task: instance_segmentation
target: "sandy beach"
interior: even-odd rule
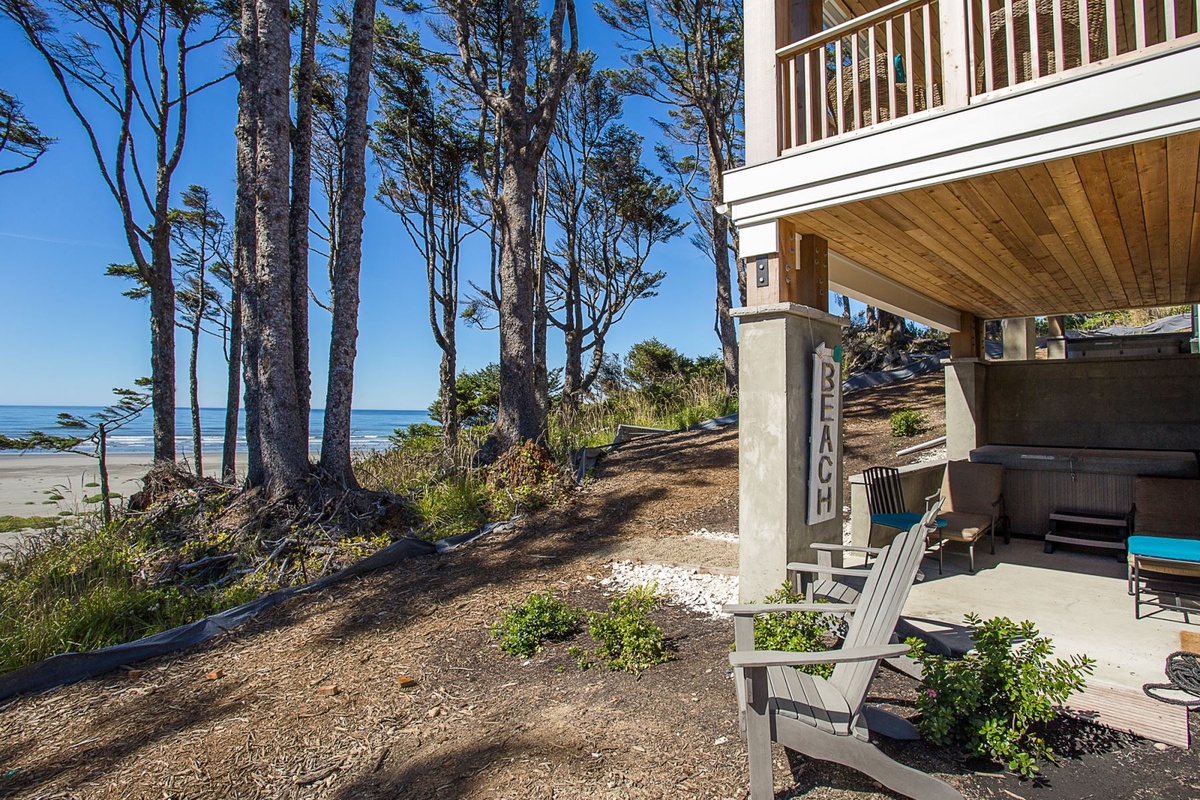
[[[96,504],[87,504],[84,499],[99,493],[98,463],[96,459],[76,454],[0,454],[0,516],[57,516],[61,511],[81,512],[98,508]],[[141,479],[150,468],[150,459],[144,454],[113,454],[108,459],[111,491],[127,497],[141,488]],[[0,550],[17,540],[20,534],[0,533]]]

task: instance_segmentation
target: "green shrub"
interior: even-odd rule
[[[755,650],[775,650],[795,652],[818,652],[828,650],[833,643],[833,631],[838,621],[836,616],[814,612],[795,611],[760,615],[754,619]],[[765,598],[764,603],[801,603],[806,601],[787,582],[780,589]],[[833,665],[811,665],[796,668],[814,675],[829,677],[832,673]]]
[[[924,431],[927,427],[926,414],[909,408],[895,412],[890,417],[891,435],[895,438],[911,437]]]
[[[500,649],[512,655],[527,657],[534,655],[541,649],[543,642],[568,638],[578,630],[580,613],[563,601],[548,592],[531,594],[523,601],[513,606],[498,622],[491,626],[490,632],[499,642]]]
[[[1002,616],[984,621],[974,614],[966,616],[966,623],[971,629],[976,648],[962,659],[953,659],[926,652],[921,641],[911,641],[913,657],[921,664],[924,675],[916,705],[921,714],[918,724],[923,735],[936,745],[961,745],[972,753],[1006,764],[1008,768],[1026,778],[1038,772],[1038,760],[1053,760],[1051,750],[1033,728],[1054,718],[1056,707],[1085,686],[1085,676],[1092,673],[1095,663],[1085,655],[1050,661],[1053,648],[1049,639],[1042,637],[1029,620],[1018,624]]]
[[[565,488],[563,476],[551,452],[537,443],[527,441],[509,448],[491,465],[486,469],[486,488],[492,519],[507,519],[519,512],[532,510],[552,504],[564,496]]]
[[[647,615],[657,604],[655,583],[633,587],[610,601],[607,613],[593,613],[589,615],[588,631],[597,644],[597,655],[609,669],[638,673],[670,659],[662,630]]]

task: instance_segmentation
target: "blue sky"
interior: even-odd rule
[[[107,263],[130,261],[115,204],[102,181],[80,125],[71,114],[47,68],[11,24],[0,24],[0,86],[23,101],[26,114],[45,132],[59,140],[32,170],[0,178],[0,404],[91,405],[108,403],[113,386],[126,386],[149,371],[148,305],[121,297],[122,284],[103,275]],[[424,272],[397,219],[373,199],[378,170],[371,163],[364,237],[360,317],[354,407],[385,409],[425,408],[436,396],[439,353],[428,328]],[[609,351],[624,353],[632,343],[654,336],[692,356],[718,350],[713,328],[714,280],[711,263],[689,243],[692,229],[654,252],[647,268],[668,273],[657,297],[639,301],[609,336]],[[236,84],[231,80],[199,96],[193,105],[185,154],[173,184],[177,195],[192,182],[210,188],[216,205],[232,219]],[[200,393],[202,406],[223,406],[225,365],[218,340],[206,338],[201,345]],[[324,403],[330,315],[314,305],[310,311],[314,407]],[[578,2],[581,45],[599,52],[602,66],[617,66],[620,58],[609,29],[595,16],[590,3]],[[463,327],[459,339],[459,369],[480,368],[498,357],[496,334]],[[647,100],[631,99],[624,122],[647,136],[647,151],[653,144],[652,116],[664,117],[665,109]],[[486,280],[486,243],[478,237],[463,260],[463,279]],[[186,405],[187,341],[177,331],[178,405]],[[315,291],[326,292],[323,258],[313,254],[310,272]],[[561,362],[561,340],[553,339],[551,356]],[[682,204],[676,214],[688,218]]]

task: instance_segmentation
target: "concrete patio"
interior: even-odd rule
[[[932,639],[954,651],[963,652],[971,648],[962,624],[964,615],[972,612],[983,618],[1005,616],[1015,621],[1030,620],[1054,643],[1056,655],[1084,654],[1097,661],[1085,696],[1073,698],[1070,706],[1084,715],[1096,714],[1103,723],[1173,745],[1188,746],[1186,710],[1150,699],[1142,692],[1143,683],[1164,682],[1164,661],[1169,654],[1180,649],[1180,632],[1188,629],[1200,631],[1200,626],[1186,624],[1181,613],[1163,611],[1151,617],[1134,618],[1134,599],[1127,594],[1125,566],[1110,552],[1060,546],[1054,554],[1045,554],[1040,540],[1014,538],[1008,546],[998,539],[996,556],[983,544],[976,548],[977,573],[969,574],[965,552],[952,546],[946,553],[945,574],[938,575],[936,553],[922,562],[925,579],[914,586],[904,610],[905,618]],[[1192,615],[1192,623],[1200,622],[1200,616]]]

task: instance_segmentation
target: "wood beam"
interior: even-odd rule
[[[815,234],[805,234],[800,237],[796,274],[793,280],[795,287],[795,302],[808,307],[828,312],[829,279],[828,274],[829,251],[827,240]]]
[[[795,279],[798,253],[797,237],[794,224],[782,219],[775,223],[776,239],[774,243],[773,252],[759,255],[747,261],[747,305],[751,307],[784,303],[797,303]]]
[[[952,359],[979,359],[984,357],[984,341],[983,320],[968,312],[961,312],[960,330],[949,334],[950,355]]]

